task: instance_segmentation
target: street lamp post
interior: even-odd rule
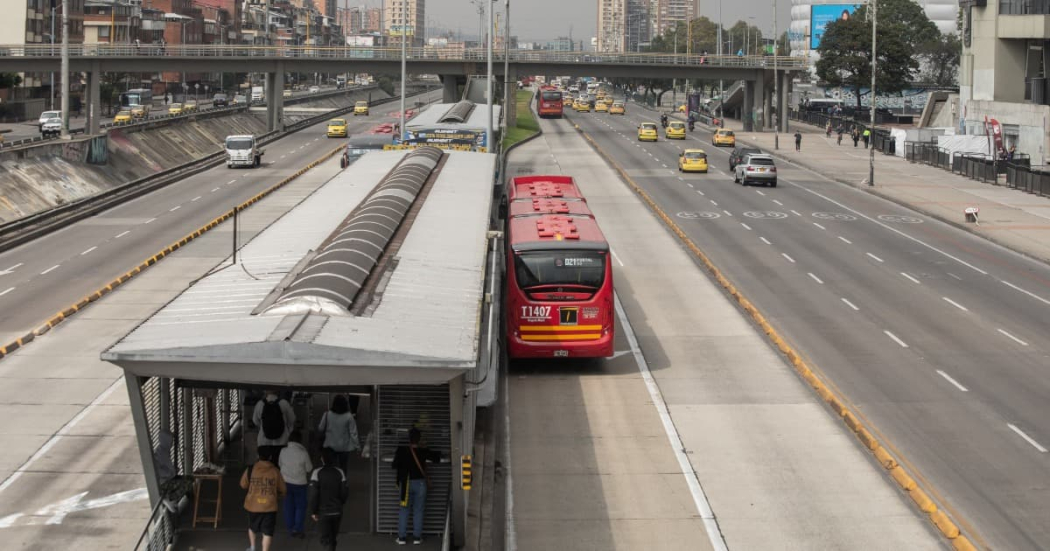
[[[872,10],[872,64],[870,108],[870,134],[868,142],[869,148],[869,173],[868,186],[874,186],[874,135],[876,111],[876,81],[877,59],[876,39],[877,21],[877,0],[871,0]]]
[[[717,33],[718,47],[717,51],[719,59],[719,63],[723,64],[722,56],[723,52],[722,33],[723,26],[722,17],[722,2],[719,0],[718,7],[718,29]],[[724,126],[724,80],[720,77],[719,82],[719,127]]]
[[[487,30],[485,34],[486,38],[487,56],[487,76],[486,93],[487,97],[486,144],[487,150],[491,153],[493,145],[493,126],[492,122],[493,108],[493,62],[492,58],[493,50],[493,38],[492,34],[493,24],[493,2],[488,2],[488,21]]]
[[[774,75],[774,96],[776,107],[775,115],[772,118],[774,126],[774,149],[779,150],[779,124],[783,109],[779,93],[779,76],[777,58],[779,54],[778,43],[779,38],[777,20],[777,0],[773,0],[773,34],[774,40],[773,53]]]
[[[69,39],[68,0],[62,0],[62,23],[63,29],[61,53],[61,78],[62,84],[61,101],[62,125],[60,134],[62,139],[69,139],[69,133]]]
[[[407,35],[406,31],[407,25],[407,12],[408,0],[402,0],[402,22],[400,31],[401,41],[401,74],[400,97],[400,116],[399,135],[398,137],[399,143],[403,142],[403,138],[405,134],[405,105],[406,83],[407,71],[406,58],[407,54],[406,49],[406,41]]]

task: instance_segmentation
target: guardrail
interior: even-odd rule
[[[216,45],[188,45],[70,44],[69,55],[76,58],[135,58],[142,57],[165,58],[303,58],[363,60],[401,60],[401,48],[363,48],[359,47]],[[703,55],[695,54],[645,53],[590,53],[566,51],[511,50],[508,61],[515,63],[590,63],[644,65],[678,65],[741,68],[773,68],[774,56]],[[466,61],[484,62],[488,57],[485,49],[414,47],[406,50],[407,59],[414,61],[424,60],[457,62]],[[0,45],[0,57],[28,57],[55,58],[61,55],[61,46],[48,44]],[[776,56],[776,67],[786,70],[806,68],[807,63],[804,57]],[[493,52],[493,60],[503,63],[504,52]]]
[[[134,551],[167,551],[174,542],[176,527],[171,513],[165,505],[164,500],[160,500],[154,507],[144,529],[134,547]]]

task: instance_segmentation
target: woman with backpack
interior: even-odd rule
[[[266,446],[274,447],[278,456],[281,448],[286,446],[291,432],[294,427],[296,419],[293,409],[287,400],[280,398],[275,391],[268,391],[264,398],[256,403],[252,418],[254,423],[259,429],[257,444],[259,448]],[[275,462],[280,457],[274,457]]]
[[[360,448],[357,428],[353,413],[350,409],[346,395],[339,394],[333,399],[329,409],[322,417],[317,431],[324,435],[322,447],[330,448],[336,453],[337,461],[337,466],[346,473],[350,454]]]

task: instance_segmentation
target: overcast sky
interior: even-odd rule
[[[596,34],[597,18],[597,0],[511,0],[511,31],[522,41],[544,41],[569,34],[571,29],[573,38],[589,44],[590,38]],[[479,23],[477,4],[467,0],[426,0],[426,11],[428,26],[446,28],[472,36],[476,35]],[[721,0],[723,24],[728,27],[738,20],[754,17],[750,22],[771,35],[773,0]],[[776,0],[779,12],[778,29],[781,34],[788,29],[791,0]],[[701,0],[701,14],[718,21],[719,0]],[[338,0],[340,5],[347,1],[349,6],[363,5],[380,6],[381,0]],[[503,12],[506,0],[497,0],[497,13]]]

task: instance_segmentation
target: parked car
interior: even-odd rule
[[[757,148],[740,146],[742,147],[736,147],[731,153],[729,157],[729,170],[735,170],[736,165],[743,161],[746,156],[750,154],[761,154],[761,150]]]
[[[228,95],[224,93],[216,93],[213,97],[212,104],[213,102],[213,107],[225,107],[229,105]]]
[[[41,135],[46,138],[48,137],[57,136],[61,133],[62,125],[62,119],[58,117],[53,117],[46,120],[41,126]]]
[[[765,154],[750,154],[745,157],[744,161],[738,164],[734,172],[734,182],[738,182],[745,186],[751,183],[758,183],[768,185],[772,187],[777,187],[777,172],[774,160],[772,156]]]
[[[54,110],[50,111],[44,111],[40,116],[38,122],[38,127],[42,128],[45,122],[52,118],[61,118],[61,111]]]

